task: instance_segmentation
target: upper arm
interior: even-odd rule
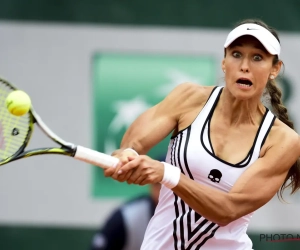
[[[141,154],[145,154],[154,146],[170,134],[176,128],[181,115],[196,105],[192,101],[196,98],[191,98],[199,89],[200,85],[189,83],[185,83],[179,85],[167,96],[159,103],[146,111],[142,114],[133,122],[124,135],[121,144],[121,148],[131,147]],[[198,91],[198,96],[200,94],[200,100],[201,98],[201,91]]]
[[[235,218],[238,218],[256,210],[268,202],[276,193],[280,188],[284,181],[290,168],[297,160],[299,156],[300,146],[298,135],[294,132],[282,133],[276,137],[276,142],[266,152],[264,156],[260,158],[242,174],[228,194],[231,201],[234,206],[240,209],[232,209]]]

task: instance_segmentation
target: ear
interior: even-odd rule
[[[222,66],[221,64],[222,70],[224,73],[225,71],[225,57],[222,61]]]
[[[273,66],[272,67],[271,71],[271,75],[273,75],[275,79],[277,77],[280,72],[282,65],[283,64],[282,61],[280,61]]]

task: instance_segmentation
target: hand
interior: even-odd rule
[[[145,155],[142,155],[137,157],[138,156],[132,157],[133,156],[128,157],[129,161],[126,164],[122,165],[118,172],[118,175],[122,177],[128,184],[135,183],[133,184],[143,185],[157,183],[161,182],[163,178],[164,172],[164,164]]]
[[[123,165],[129,162],[129,157],[133,157],[131,158],[137,157],[135,153],[129,150],[126,150],[120,149],[113,152],[112,155],[113,156],[119,159],[119,161],[118,165],[114,168],[109,168],[104,170],[104,175],[107,177],[111,177],[116,180],[122,182],[123,182],[132,174],[133,170],[132,171],[128,171],[126,175],[119,175],[118,172]]]

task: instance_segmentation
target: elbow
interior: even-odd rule
[[[218,210],[220,211],[219,218],[217,222],[217,224],[221,227],[227,226],[227,225],[236,220],[240,217],[239,211],[239,207],[233,202],[233,200],[232,196],[229,196],[223,203],[222,209]]]
[[[227,209],[229,210],[224,209],[223,212],[218,219],[216,223],[217,224],[221,227],[227,226],[229,224],[234,221],[238,218],[237,215],[238,217],[237,213],[233,212],[233,210],[231,209]]]
[[[222,216],[222,218],[218,218],[220,219],[215,223],[217,224],[221,227],[227,226],[229,224],[235,220],[234,218],[233,220],[233,216],[227,215],[226,216]]]

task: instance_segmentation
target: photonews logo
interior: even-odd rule
[[[300,241],[300,234],[260,234],[260,241],[273,242],[279,242],[296,241]]]
[[[217,65],[213,57],[203,56],[189,56],[155,55],[131,54],[97,54],[93,57],[92,64],[93,98],[93,131],[94,149],[110,154],[115,150],[119,148],[122,137],[125,131],[138,116],[146,110],[160,101],[172,90],[179,84],[187,81],[198,83],[202,85],[212,85],[216,84],[216,79]],[[93,168],[93,175],[92,192],[94,197],[131,197],[138,194],[148,192],[148,188],[115,181],[113,179],[104,177],[102,169],[98,168]],[[157,145],[147,155],[160,160],[166,155],[169,137]]]

